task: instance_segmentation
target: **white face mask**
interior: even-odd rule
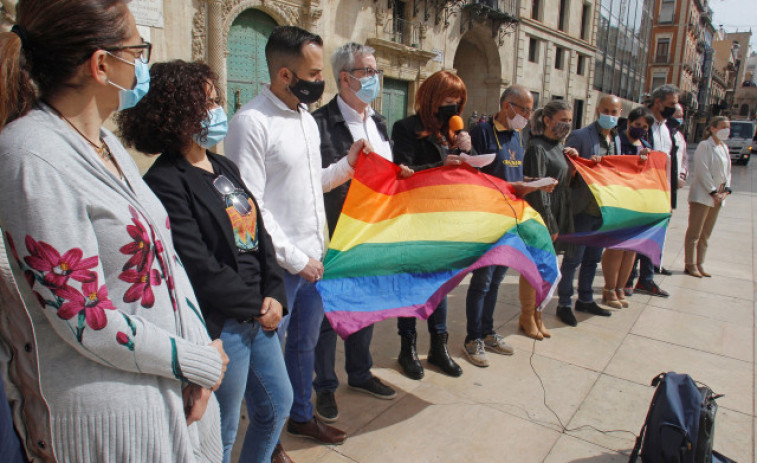
[[[730,135],[730,130],[729,128],[725,128],[717,131],[716,134],[717,138],[721,141],[723,141],[728,140],[728,139]]]
[[[508,117],[507,119],[508,123],[510,129],[518,131],[522,130],[528,124],[529,120],[521,115],[513,109],[515,115],[512,119]]]

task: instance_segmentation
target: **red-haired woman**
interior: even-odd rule
[[[415,171],[448,165],[461,165],[461,158],[453,152],[471,151],[470,135],[463,130],[455,134],[450,134],[448,125],[451,117],[462,113],[467,99],[467,90],[462,80],[455,74],[445,71],[438,71],[422,83],[416,95],[415,108],[416,114],[396,122],[392,130],[394,162],[400,165],[406,165]],[[462,375],[462,369],[449,355],[447,348],[448,335],[446,325],[447,302],[445,297],[427,321],[431,340],[428,362],[435,365],[448,375],[456,377]],[[416,318],[398,318],[398,331],[401,338],[401,349],[398,360],[405,375],[413,379],[422,379],[424,371],[416,353]]]

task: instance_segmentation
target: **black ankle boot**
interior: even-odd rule
[[[431,334],[431,343],[429,353],[427,359],[429,363],[438,367],[446,374],[455,377],[461,376],[463,372],[461,368],[449,355],[447,348],[448,332]]]
[[[416,347],[416,335],[414,332],[413,334],[401,336],[401,350],[398,357],[398,361],[404,374],[411,379],[420,380],[424,375],[424,370],[418,358]]]

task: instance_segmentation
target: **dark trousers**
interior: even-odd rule
[[[438,334],[445,333],[447,330],[446,324],[447,304],[447,298],[445,296],[435,310],[427,320],[428,330],[430,334]],[[416,318],[412,317],[400,317],[397,322],[398,330],[398,334],[401,336],[416,334]]]
[[[629,279],[625,287],[634,287],[634,280],[639,276],[639,282],[643,284],[649,284],[653,282],[654,278],[654,265],[649,257],[639,254],[637,254],[633,269]]]
[[[580,266],[578,281],[578,300],[590,303],[593,299],[593,291],[592,287],[597,267],[601,260],[603,248],[575,245],[571,253],[564,256],[560,270],[562,276],[558,286],[559,306],[570,306],[573,293],[573,281],[576,270]],[[575,232],[587,232],[599,228],[602,222],[600,217],[583,214],[575,214],[574,219]]]
[[[504,278],[508,268],[503,266],[489,266],[473,270],[466,298],[467,335],[465,343],[475,339],[482,339],[488,335],[494,333],[493,324],[493,315],[497,301],[499,286]]]
[[[313,383],[314,388],[317,393],[325,391],[335,391],[339,384],[335,369],[335,359],[337,336],[328,319],[324,317],[318,341],[315,350],[315,379]],[[372,357],[370,351],[370,347],[373,331],[373,324],[354,333],[344,340],[345,350],[345,367],[350,385],[357,385],[367,382],[371,377]]]
[[[18,435],[16,434],[10,410],[5,391],[2,377],[0,377],[0,454],[2,462],[13,463],[21,463],[27,461],[22,450],[21,443]]]

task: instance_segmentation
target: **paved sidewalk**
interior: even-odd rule
[[[589,425],[604,430],[626,430],[637,433],[643,423],[653,391],[648,382],[658,373],[671,370],[687,373],[723,394],[716,422],[715,448],[740,463],[754,462],[757,436],[755,350],[755,233],[757,229],[757,202],[751,188],[757,185],[757,166],[733,166],[735,191],[720,216],[711,241],[706,268],[714,277],[699,279],[683,275],[683,242],[688,213],[685,189],[670,225],[663,264],[675,273],[656,281],[672,295],[667,299],[634,294],[629,309],[615,310],[610,318],[578,314],[579,324],[575,329],[564,325],[554,316],[556,300],[546,309],[545,320],[554,337],[538,342],[517,334],[517,273],[508,274],[501,288],[494,326],[517,350],[512,358],[489,353],[490,368],[477,368],[463,358],[462,345],[465,335],[465,282],[449,296],[450,350],[465,371],[461,378],[449,378],[429,366],[422,381],[409,380],[399,373],[396,357],[400,347],[394,319],[377,324],[373,340],[374,373],[398,389],[398,397],[391,401],[379,400],[347,388],[343,368],[339,373],[342,384],[336,394],[341,416],[337,425],[345,429],[350,436],[343,446],[324,446],[284,434],[281,441],[296,463],[537,462],[569,462],[598,463],[627,461],[635,437],[628,433],[602,433],[586,428],[566,432],[544,404],[545,400],[568,429]],[[419,323],[419,348],[424,365],[429,342],[424,323]],[[339,341],[337,365],[343,365],[343,344]],[[596,294],[601,294],[601,272],[595,282]],[[546,397],[531,365],[543,380]]]

